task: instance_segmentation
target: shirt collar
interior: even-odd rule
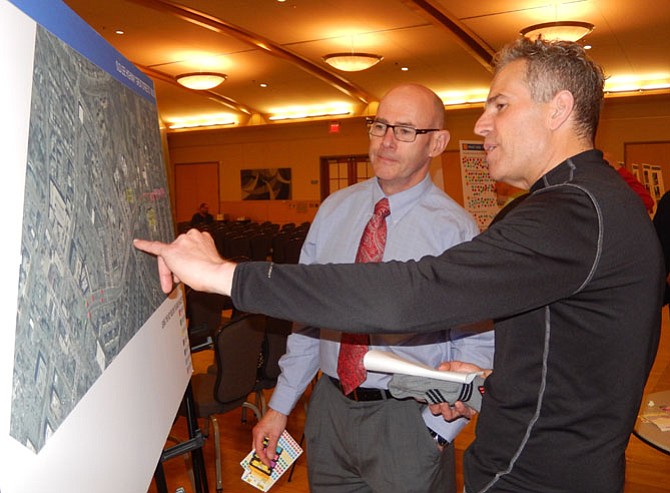
[[[382,198],[387,197],[389,201],[390,209],[390,214],[389,219],[394,222],[400,219],[426,194],[433,184],[429,172],[423,180],[409,189],[387,196],[384,193],[379,185],[378,180],[375,180],[375,186],[373,189],[373,200],[372,207],[374,210],[374,204]]]
[[[596,149],[589,149],[571,157],[561,163],[550,170],[533,184],[529,191],[533,192],[554,185],[564,184],[573,181],[575,171],[578,166],[586,166],[592,164],[604,164],[602,152]]]

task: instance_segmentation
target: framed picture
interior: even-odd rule
[[[244,169],[240,171],[241,177],[241,184],[242,200],[289,200],[292,198],[291,181],[291,168],[261,168],[257,169]]]

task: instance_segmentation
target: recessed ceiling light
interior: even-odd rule
[[[125,34],[123,30],[117,30],[116,29],[115,34],[120,35],[121,35]]]
[[[409,68],[407,67],[401,67],[401,71],[409,71]]]
[[[267,83],[261,83],[258,85],[262,88],[264,88],[268,87],[268,84]]]

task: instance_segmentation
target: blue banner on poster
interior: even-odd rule
[[[11,0],[9,1],[49,31],[65,42],[92,62],[129,88],[150,101],[155,103],[155,92],[152,80],[138,69],[128,60],[122,56],[95,31],[67,6],[59,0],[55,0],[47,2],[37,2],[33,0]]]

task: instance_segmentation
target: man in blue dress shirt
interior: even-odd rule
[[[311,492],[382,491],[404,493],[410,492],[453,491],[455,486],[453,446],[450,442],[467,422],[464,418],[450,424],[414,400],[402,401],[387,397],[389,375],[370,372],[361,386],[364,390],[344,396],[337,382],[337,364],[341,332],[314,327],[296,327],[288,340],[287,352],[280,361],[282,372],[269,404],[269,411],[252,431],[256,450],[262,450],[263,438],[269,437],[268,450],[273,450],[277,440],[286,427],[287,417],[306,388],[320,369],[324,373],[312,395],[306,428],[309,482]],[[391,90],[381,101],[376,117],[370,124],[370,159],[376,177],[334,193],[321,206],[308,234],[301,253],[300,263],[354,263],[361,236],[377,202],[384,197],[389,199],[391,213],[386,219],[388,230],[384,260],[409,260],[437,254],[478,234],[477,226],[469,214],[432,183],[429,174],[430,160],[444,151],[450,134],[444,129],[444,107],[438,96],[422,85],[403,85]],[[481,367],[492,367],[493,331],[472,335],[468,331],[446,328],[442,331],[425,334],[371,335],[370,348],[384,350],[436,367],[443,361],[456,360],[476,362]]]

